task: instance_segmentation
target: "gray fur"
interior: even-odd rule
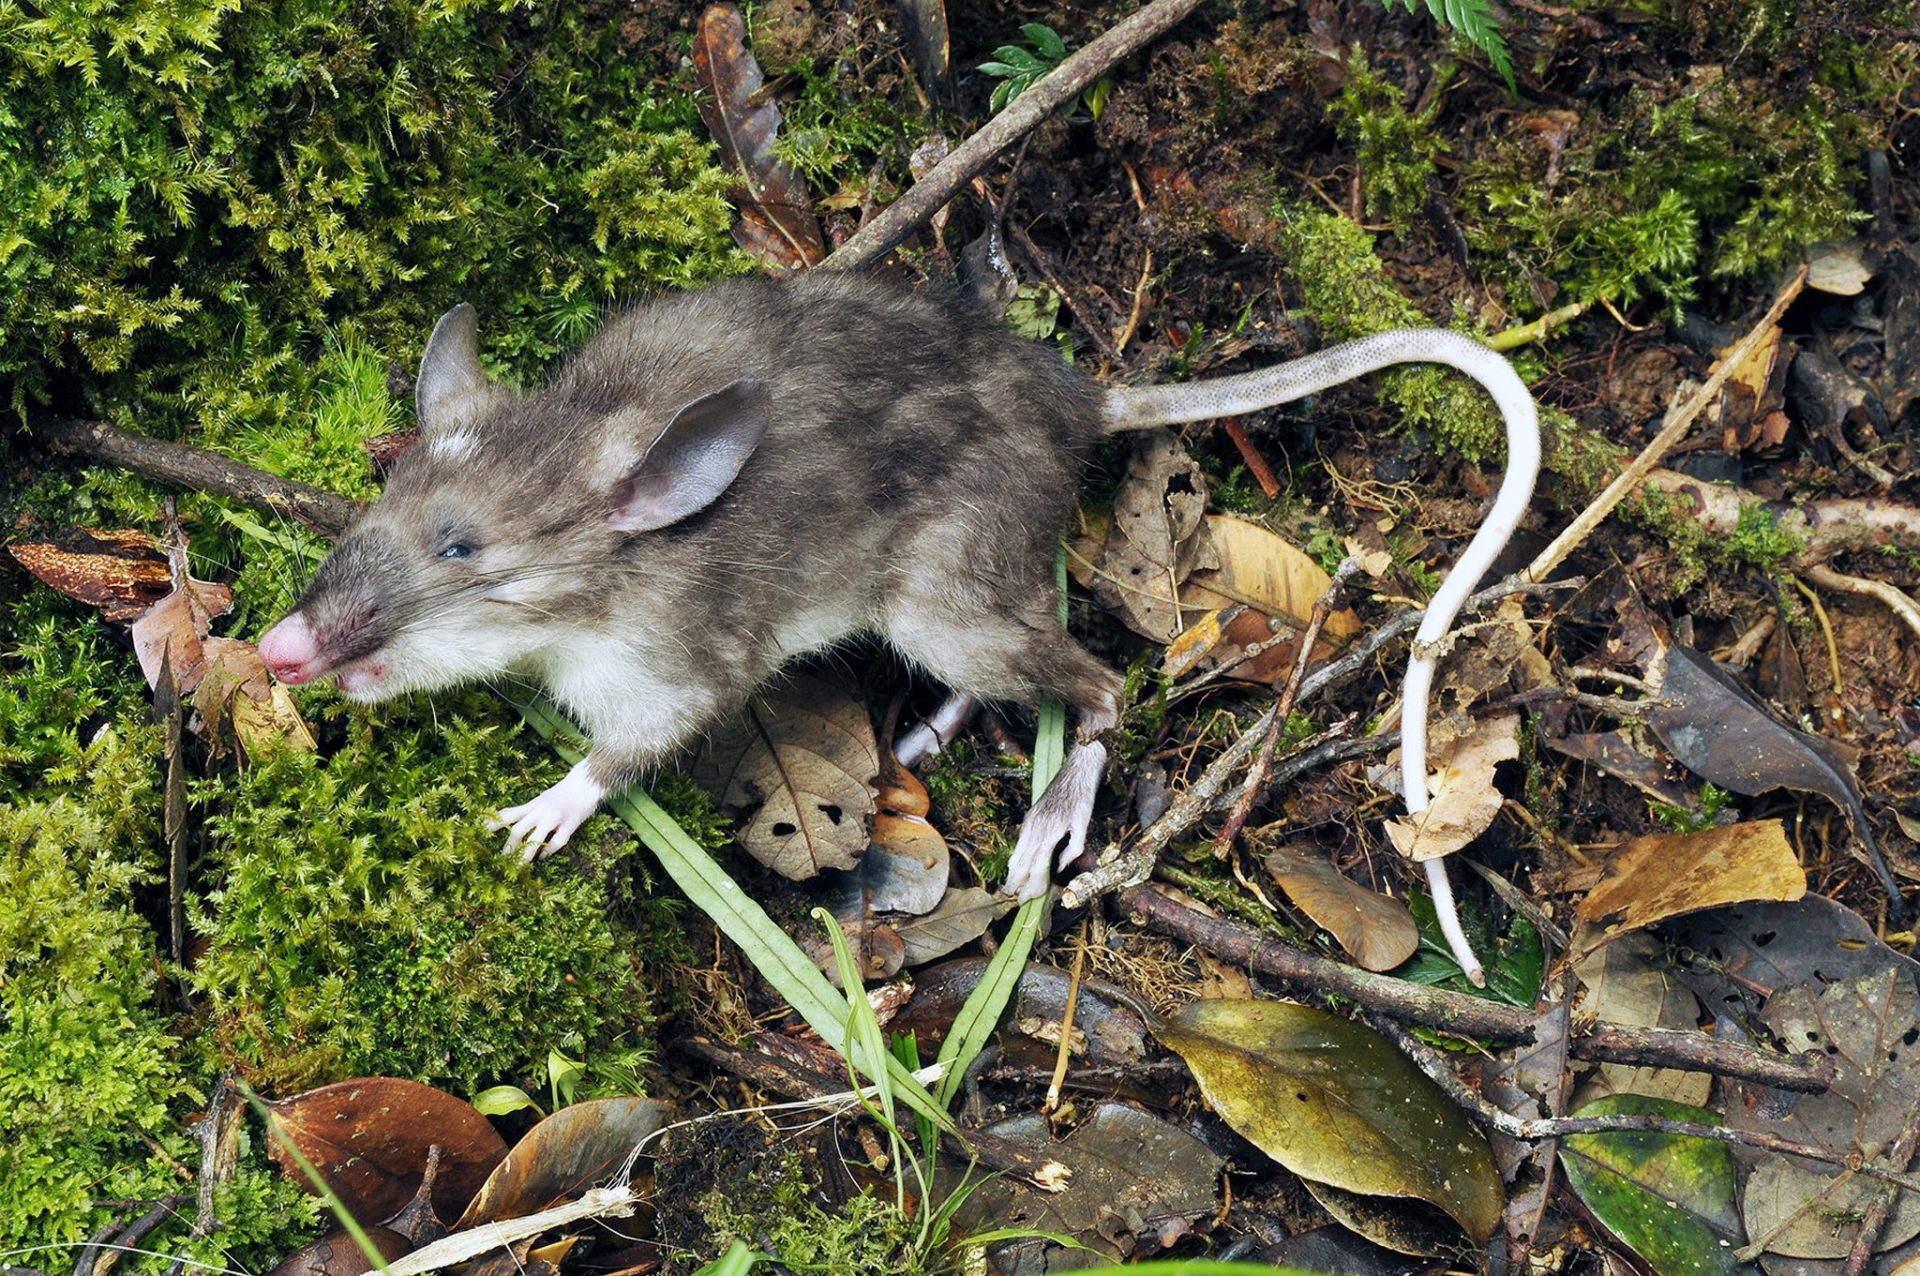
[[[781,281],[740,280],[660,299],[608,322],[540,392],[522,396],[470,384],[469,328],[451,313],[437,330],[422,372],[423,407],[434,412],[425,440],[396,464],[385,494],[344,536],[298,607],[316,633],[327,669],[353,660],[380,672],[366,699],[514,672],[542,680],[594,736],[594,777],[610,786],[630,778],[733,708],[791,657],[863,631],[877,632],[956,691],[1030,703],[1054,696],[1111,714],[1120,680],[1060,630],[1050,568],[1087,455],[1102,430],[1103,392],[1051,350],[1022,340],[980,314],[874,278],[818,273]],[[770,414],[763,439],[712,503],[654,530],[624,532],[614,525],[620,490],[679,408],[741,380],[760,382]],[[456,542],[473,546],[464,560],[438,556]]]

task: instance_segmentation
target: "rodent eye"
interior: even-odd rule
[[[438,552],[438,556],[445,559],[467,559],[473,551],[473,547],[463,542],[456,542],[448,545]]]

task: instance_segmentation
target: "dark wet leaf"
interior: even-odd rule
[[[1857,913],[1823,896],[1810,895],[1791,903],[1738,905],[1684,918],[1668,930],[1673,943],[1690,959],[1681,972],[1714,1014],[1757,1015],[1773,991],[1804,986],[1819,991],[1837,982],[1850,981],[1892,967],[1908,980],[1920,979],[1920,964],[1884,944]]]
[[[1055,1140],[1043,1115],[1023,1117],[990,1127],[990,1133],[1063,1163],[1070,1172],[1064,1191],[1050,1192],[1009,1176],[988,1181],[964,1202],[958,1221],[969,1231],[1020,1226],[1067,1235],[1115,1259],[1163,1248],[1180,1239],[1219,1208],[1220,1157],[1191,1132],[1126,1103],[1105,1102],[1065,1140]],[[991,1249],[993,1266],[1002,1273],[1047,1271],[1046,1255],[1060,1250],[1042,1237],[1004,1242]]]
[[[786,680],[755,695],[741,715],[716,730],[695,764],[693,775],[727,810],[752,813],[738,837],[757,860],[794,881],[811,878],[824,868],[850,868],[869,845],[868,817],[876,810],[871,785],[879,770],[879,749],[864,705],[846,688],[803,676]]]
[[[1647,723],[1664,744],[1690,771],[1731,792],[1752,796],[1783,788],[1825,795],[1847,812],[1866,856],[1888,894],[1890,909],[1900,909],[1900,894],[1875,841],[1850,768],[1828,741],[1779,722],[1740,682],[1702,653],[1676,645],[1668,647],[1658,694],[1664,703],[1648,709]]]
[[[1559,1152],[1569,1183],[1596,1220],[1619,1241],[1641,1257],[1657,1276],[1754,1273],[1757,1269],[1736,1259],[1733,1253],[1745,1240],[1736,1204],[1734,1164],[1726,1143],[1647,1130],[1567,1136]],[[1719,1124],[1716,1113],[1639,1095],[1620,1095],[1590,1103],[1573,1115],[1649,1114],[1697,1124]]]
[[[801,269],[821,261],[827,255],[810,193],[800,175],[774,154],[773,144],[782,120],[775,102],[756,98],[764,83],[760,67],[746,45],[746,26],[739,10],[732,4],[714,4],[703,11],[693,45],[693,62],[702,90],[696,99],[700,113],[719,147],[724,166],[740,183],[732,195],[741,213],[733,234],[742,248],[780,268]]]
[[[1855,980],[1833,984],[1822,991],[1803,986],[1776,992],[1762,1018],[1789,1051],[1823,1051],[1835,1066],[1834,1084],[1823,1094],[1795,1095],[1784,1112],[1764,1103],[1730,1105],[1729,1123],[1741,1129],[1785,1137],[1841,1154],[1881,1162],[1920,1114],[1920,991],[1908,970],[1889,966]],[[1865,1177],[1848,1175],[1841,1166],[1816,1164],[1776,1155],[1759,1159],[1743,1188],[1741,1207],[1748,1234],[1766,1238],[1770,1251],[1800,1258],[1840,1258],[1851,1250],[1863,1211],[1888,1185]],[[1920,1193],[1898,1190],[1873,1250],[1880,1253],[1920,1234]]]
[[[1382,1248],[1342,1227],[1328,1225],[1300,1232],[1251,1256],[1251,1261],[1301,1272],[1323,1273],[1327,1276],[1396,1276],[1407,1269],[1405,1257]]]
[[[1464,1237],[1458,1225],[1442,1211],[1422,1201],[1406,1197],[1372,1196],[1343,1190],[1325,1183],[1303,1178],[1302,1185],[1333,1219],[1374,1245],[1399,1254],[1426,1257],[1445,1255],[1470,1266],[1477,1251]]]
[[[74,599],[98,607],[105,621],[130,624],[171,592],[173,587],[166,556],[153,536],[134,530],[106,531],[74,527],[53,537],[25,539],[9,546],[7,551],[20,565],[46,585]]]
[[[431,1087],[400,1078],[364,1078],[331,1085],[265,1104],[274,1117],[271,1149],[283,1172],[311,1191],[311,1183],[282,1146],[284,1139],[300,1150],[355,1216],[368,1221],[387,1220],[409,1202],[422,1178],[431,1146],[438,1144],[442,1151],[432,1199],[442,1217],[456,1217],[506,1153],[506,1144],[488,1121],[463,1100]]]
[[[904,960],[910,967],[934,960],[980,937],[993,922],[1018,905],[1011,897],[977,887],[948,889],[936,908],[922,916],[899,919],[894,925],[905,945]]]
[[[269,1276],[360,1276],[376,1268],[345,1229],[337,1229],[295,1251],[273,1269]],[[405,1236],[384,1227],[366,1226],[365,1231],[382,1258],[390,1262],[410,1252],[415,1247]]]
[[[1419,947],[1419,930],[1404,902],[1363,887],[1340,873],[1322,852],[1309,846],[1287,845],[1274,850],[1264,861],[1265,867],[1298,908],[1319,925],[1329,931],[1362,968],[1375,971],[1389,971],[1408,959]]]
[[[1240,1134],[1299,1176],[1360,1194],[1413,1197],[1445,1210],[1476,1242],[1485,1242],[1499,1221],[1504,1196],[1486,1142],[1445,1095],[1384,1038],[1364,1027],[1311,1007],[1272,1001],[1204,1001],[1189,1004],[1155,1033],[1187,1061],[1209,1102]]]
[[[950,66],[950,46],[948,20],[944,0],[895,0],[900,19],[902,39],[910,53],[917,77],[928,95],[936,95],[948,78]]]
[[[615,1178],[643,1143],[660,1129],[669,1110],[664,1105],[641,1097],[583,1101],[562,1109],[539,1123],[522,1138],[490,1174],[452,1230],[458,1231],[501,1219],[521,1217],[561,1204],[587,1189]]]

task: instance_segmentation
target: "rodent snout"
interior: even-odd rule
[[[258,649],[264,663],[281,682],[294,685],[309,681],[318,674],[319,650],[314,631],[302,613],[295,610],[269,629],[259,642]]]

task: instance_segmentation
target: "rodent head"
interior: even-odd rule
[[[281,682],[299,684],[332,673],[348,698],[370,701],[497,676],[555,640],[557,629],[596,615],[609,584],[594,569],[645,570],[612,563],[631,538],[671,525],[707,507],[725,491],[763,438],[769,421],[766,391],[758,381],[738,380],[665,413],[658,404],[587,405],[559,394],[523,396],[489,381],[479,363],[475,311],[463,303],[442,317],[427,343],[415,391],[422,439],[396,463],[383,496],[343,534],[296,608],[263,635],[259,652]]]

